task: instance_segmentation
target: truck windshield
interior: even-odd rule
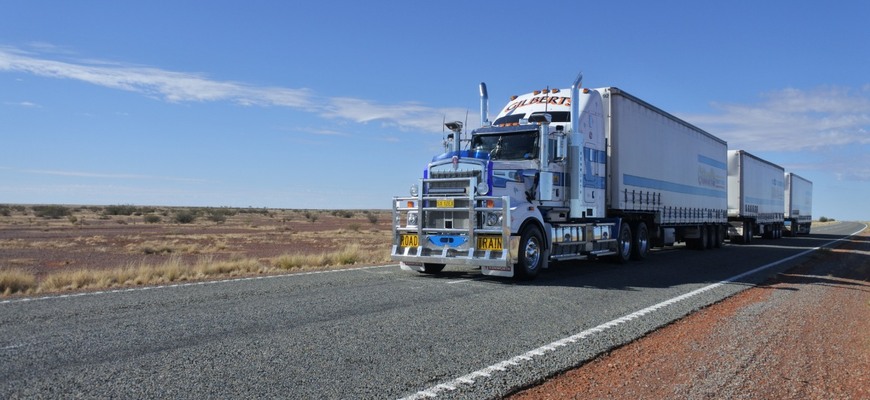
[[[518,160],[533,159],[537,157],[537,131],[522,132],[505,134],[495,134],[477,135],[472,138],[471,149],[475,151],[488,152],[491,159],[514,160]]]

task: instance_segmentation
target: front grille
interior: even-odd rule
[[[430,178],[435,179],[458,178],[462,178],[479,177],[481,171],[477,170],[459,170],[455,171],[430,171]]]
[[[468,181],[464,180],[448,180],[446,181],[432,181],[428,182],[428,193],[434,195],[467,195],[469,190],[474,190],[468,186]],[[481,171],[475,170],[461,170],[457,171],[434,171],[430,172],[430,179],[446,179],[469,178],[476,177],[478,182],[480,179]]]

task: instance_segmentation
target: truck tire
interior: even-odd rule
[[[754,236],[753,227],[753,223],[750,221],[744,221],[743,230],[743,239],[742,243],[747,244],[751,244],[753,236]]]
[[[628,223],[624,221],[620,223],[620,227],[616,243],[616,253],[613,258],[616,263],[621,264],[628,262],[632,254],[632,233]]]
[[[535,278],[542,267],[544,254],[543,237],[539,228],[534,225],[530,225],[523,230],[521,237],[519,248],[519,261],[514,268],[514,278],[525,280],[530,280]]]
[[[707,250],[715,248],[715,243],[716,237],[715,226],[709,225],[705,225],[705,229],[707,232],[707,239],[705,247]]]
[[[726,233],[723,227],[718,225],[713,226],[714,237],[713,248],[721,248],[723,244]]]
[[[650,247],[649,231],[645,222],[641,221],[634,226],[634,231],[631,248],[631,259],[636,260],[643,260],[649,255]]]
[[[422,273],[429,274],[435,274],[439,273],[444,269],[445,265],[446,264],[440,264],[424,263],[423,266],[423,271],[419,271]]]
[[[687,239],[686,241],[687,247],[696,250],[703,250],[707,249],[710,243],[709,236],[709,231],[705,225],[698,226],[699,237],[692,239]]]

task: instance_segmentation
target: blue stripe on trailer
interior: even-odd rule
[[[726,191],[692,186],[665,181],[623,174],[623,184],[629,186],[633,186],[665,191],[710,197],[717,198],[727,198]]]

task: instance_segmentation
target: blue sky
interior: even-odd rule
[[[112,204],[308,208],[389,208],[392,195],[405,195],[431,157],[441,150],[442,119],[479,121],[478,82],[488,83],[492,114],[511,96],[546,87],[567,87],[580,70],[586,87],[617,86],[728,141],[730,148],[750,151],[814,182],[814,215],[846,220],[870,220],[870,79],[867,71],[870,64],[870,3],[862,1],[827,2],[792,1],[526,2],[408,2],[144,1],[5,1],[0,14],[0,203]]]

